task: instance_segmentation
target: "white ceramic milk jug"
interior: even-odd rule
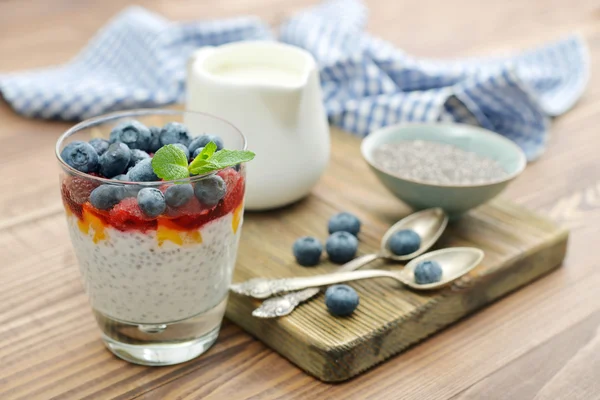
[[[233,43],[217,47],[204,47],[194,53],[188,65],[186,106],[188,110],[204,112],[223,118],[233,124],[246,136],[249,149],[256,153],[255,159],[247,165],[246,208],[250,210],[264,210],[287,205],[307,195],[323,173],[329,160],[330,144],[329,130],[323,105],[317,66],[313,57],[307,52],[299,48],[275,42],[251,41]]]

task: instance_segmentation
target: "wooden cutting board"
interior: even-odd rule
[[[227,310],[227,317],[308,373],[321,380],[330,382],[346,380],[385,360],[482,307],[558,267],[565,256],[568,232],[542,217],[507,201],[497,199],[472,211],[456,222],[451,223],[436,247],[473,246],[484,250],[486,255],[481,265],[448,288],[436,292],[420,293],[407,290],[388,279],[374,279],[351,283],[360,295],[360,305],[353,315],[345,318],[333,317],[326,310],[323,294],[300,306],[289,316],[267,320],[255,318],[250,314],[261,302],[231,293]],[[332,134],[332,160],[325,175],[309,197],[291,206],[279,210],[261,213],[246,213],[234,282],[260,277],[280,277],[303,276],[335,271],[337,266],[324,260],[318,267],[304,268],[295,263],[291,248],[295,239],[304,235],[311,235],[325,241],[327,237],[327,222],[330,216],[341,211],[350,211],[363,221],[358,255],[376,251],[381,237],[390,225],[410,213],[409,209],[382,186],[360,156],[359,147],[360,140],[346,133],[334,130]],[[369,268],[399,268],[399,264],[375,262]]]

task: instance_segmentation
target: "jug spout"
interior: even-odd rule
[[[201,63],[205,58],[214,53],[216,47],[212,46],[205,46],[198,49],[193,52],[190,56],[187,61],[186,68],[186,86],[189,87],[190,81],[193,74],[193,69],[197,62]]]

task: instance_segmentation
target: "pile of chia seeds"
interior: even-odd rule
[[[374,165],[387,172],[409,180],[415,180],[432,184],[463,185],[480,184],[499,180],[506,177],[507,173],[497,161],[484,157],[472,152],[466,151],[455,146],[432,141],[415,140],[396,143],[384,144],[375,149],[373,156]]]

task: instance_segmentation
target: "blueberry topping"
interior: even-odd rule
[[[323,247],[321,243],[317,239],[313,237],[303,237],[296,240],[293,246],[293,253],[298,263],[303,266],[314,266],[318,264],[322,253]]]
[[[195,150],[194,150],[192,155],[191,160],[194,160],[200,153],[204,148],[205,147],[200,147]]]
[[[195,195],[200,202],[207,206],[214,206],[225,196],[227,188],[225,181],[219,175],[213,175],[199,181],[195,184],[194,191]]]
[[[119,131],[118,131],[114,129],[110,132],[109,139],[109,141],[111,144],[117,142],[118,140]]]
[[[160,140],[160,136],[161,128],[157,127],[151,127],[149,128],[151,135],[151,139],[149,147],[148,152],[154,153],[159,150],[162,145],[161,146]]]
[[[109,210],[121,201],[124,197],[122,187],[113,185],[105,185],[100,186],[96,188],[91,192],[90,199],[90,203],[96,208],[102,210]]]
[[[191,184],[177,184],[167,188],[165,192],[165,196],[166,204],[172,207],[180,207],[185,204],[191,199],[194,194],[194,190]]]
[[[131,149],[138,149],[146,151],[149,150],[151,141],[151,134],[149,129],[144,125],[137,121],[133,120],[121,123],[112,130],[110,136],[112,142],[119,141],[127,145]]]
[[[211,141],[215,143],[217,147],[217,151],[223,149],[223,140],[219,136],[215,135],[205,134],[194,138],[189,144],[189,149],[192,154],[196,151],[195,150],[201,147],[205,147]]]
[[[128,171],[127,175],[128,175],[130,181],[135,182],[151,182],[160,180],[153,170],[151,163],[152,159],[148,158],[141,161]]]
[[[99,156],[106,152],[110,144],[110,142],[104,139],[100,138],[96,138],[91,140],[90,139],[89,143],[94,149],[98,155]]]
[[[389,242],[389,249],[393,254],[398,255],[407,255],[413,253],[419,249],[421,245],[421,238],[415,231],[411,230],[403,230],[396,232],[390,237]]]
[[[178,143],[177,143],[173,145],[175,146],[181,150],[185,153],[187,159],[189,160],[190,156],[190,153],[188,149],[185,145]]]
[[[100,168],[100,173],[106,177],[111,178],[123,173],[126,169],[130,161],[131,153],[129,148],[124,143],[117,142],[110,145],[106,152],[99,158]]]
[[[165,211],[166,207],[165,199],[163,193],[159,189],[153,188],[144,188],[139,191],[137,197],[137,201],[140,208],[145,215],[151,218],[155,218]]]
[[[132,151],[131,149],[131,154],[130,161],[128,167],[130,168],[134,166],[141,161],[145,159],[149,159],[150,158],[149,154],[142,150],[137,149],[133,149]]]
[[[330,313],[335,316],[347,316],[353,313],[359,304],[359,297],[356,291],[351,287],[347,285],[335,285],[330,287],[326,290],[325,297],[325,303]]]
[[[186,126],[180,123],[174,122],[170,122],[165,125],[161,130],[160,135],[160,139],[161,145],[175,144],[178,143],[188,146],[190,142],[190,136]]]
[[[442,277],[442,269],[439,263],[435,261],[431,260],[419,262],[414,271],[414,276],[416,284],[425,284],[434,283],[440,281]]]
[[[356,236],[359,233],[361,224],[360,220],[355,216],[351,214],[346,212],[342,212],[333,216],[329,221],[328,226],[328,230],[330,234],[343,231],[348,232]]]
[[[343,231],[339,232],[336,232],[329,236],[326,243],[326,250],[331,261],[335,263],[345,263],[353,259],[356,253],[358,245],[358,241],[356,237],[348,232]]]
[[[85,142],[79,141],[75,141],[70,143],[62,150],[60,155],[63,161],[73,168],[84,173],[88,173],[97,171],[99,158],[97,153],[91,145]]]

